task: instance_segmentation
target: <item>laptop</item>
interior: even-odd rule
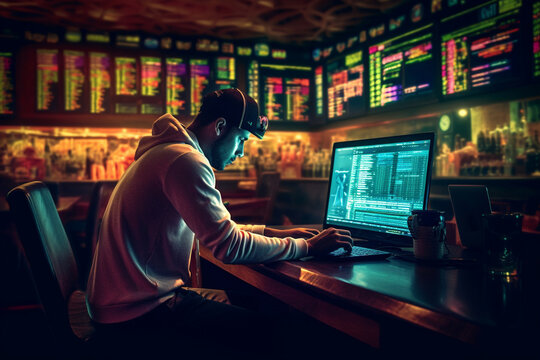
[[[415,134],[335,143],[333,147],[329,182],[323,226],[324,229],[331,227],[350,230],[354,241],[353,253],[347,255],[343,249],[339,249],[326,257],[330,259],[346,260],[359,259],[383,259],[393,254],[383,249],[412,248],[412,237],[407,225],[407,219],[413,210],[427,208],[431,179],[434,137],[434,133]]]
[[[477,249],[481,248],[481,230],[482,214],[488,213],[492,212],[491,204],[487,187],[483,185],[448,185],[449,193],[459,235],[463,246],[469,249]]]

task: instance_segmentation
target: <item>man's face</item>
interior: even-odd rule
[[[237,157],[242,157],[244,154],[244,142],[250,137],[250,132],[243,129],[231,128],[222,136],[216,140],[212,147],[210,163],[217,170],[223,170],[228,165],[235,161]]]

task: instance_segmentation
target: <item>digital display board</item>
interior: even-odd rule
[[[299,121],[309,121],[309,106],[310,82],[309,78],[291,78],[285,77],[285,91],[286,111],[287,111],[285,119]]]
[[[161,61],[160,57],[140,57],[141,69],[141,94],[144,96],[159,96],[161,93],[162,70]]]
[[[260,75],[262,83],[262,110],[269,120],[278,121],[308,121],[310,110],[309,106],[310,102],[310,78],[314,77],[311,67],[288,65],[264,64],[260,64]]]
[[[162,114],[163,110],[162,109],[162,105],[158,103],[145,103],[141,104],[141,114],[152,114],[157,115]]]
[[[533,71],[534,77],[540,77],[540,1],[536,1],[538,2],[533,3],[532,13],[533,47],[532,52],[533,50],[533,62],[534,66]]]
[[[281,77],[265,76],[263,77],[264,85],[264,110],[269,120],[273,121],[280,120],[284,120],[284,95],[283,78]]]
[[[328,63],[326,68],[327,84],[328,112],[328,119],[333,119],[360,114],[365,110],[364,79],[365,66],[363,60],[363,51],[357,51]]]
[[[64,64],[64,109],[67,111],[82,111],[82,103],[84,96],[85,74],[85,53],[78,51],[71,51],[67,50],[63,52]]]
[[[500,85],[519,78],[521,63],[519,47],[520,29],[521,23],[520,14],[521,0],[513,0],[503,1],[491,0],[441,20],[441,61],[442,91],[443,95],[449,95],[469,92]]]
[[[322,116],[324,111],[323,87],[323,66],[319,66],[315,68],[315,96],[316,102],[315,106],[316,110],[316,115],[318,116]]]
[[[107,33],[87,33],[86,36],[86,42],[103,43],[109,43],[110,41],[110,35]]]
[[[111,59],[106,53],[90,52],[89,56],[90,66],[90,113],[97,114],[107,112],[110,110],[111,66]]]
[[[167,92],[166,97],[166,102],[167,112],[174,115],[183,114],[187,112],[187,70],[187,66],[182,58],[166,58],[166,68],[167,72],[166,85]]]
[[[116,40],[116,45],[120,46],[131,47],[139,47],[140,40],[140,36],[136,35],[117,35]]]
[[[248,72],[248,95],[252,97],[259,104],[259,63],[254,60],[249,63]]]
[[[11,52],[0,52],[0,115],[9,115],[14,113],[14,100],[15,96],[14,83],[14,54]]]
[[[36,74],[37,78],[37,110],[42,111],[53,111],[57,110],[58,88],[59,77],[58,58],[58,51],[50,49],[39,49],[37,52],[37,70]]]
[[[137,111],[138,108],[136,103],[116,103],[115,106],[115,113],[118,114],[137,114],[138,110]]]
[[[196,115],[199,111],[202,101],[203,96],[206,94],[207,87],[209,86],[210,68],[208,59],[190,59],[190,115]]]
[[[116,57],[115,60],[116,86],[116,95],[137,95],[137,66],[136,59],[131,57]]]
[[[216,57],[216,73],[215,86],[216,90],[229,88],[236,87],[236,76],[235,57]]]
[[[434,94],[435,70],[435,64],[433,56],[433,25],[430,24],[369,47],[369,70],[370,108],[378,108],[425,96]]]

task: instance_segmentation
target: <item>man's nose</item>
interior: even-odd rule
[[[244,155],[244,148],[245,147],[241,146],[237,149],[236,154],[239,157],[243,157]]]

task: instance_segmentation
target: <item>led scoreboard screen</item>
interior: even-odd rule
[[[365,100],[364,93],[364,73],[365,69],[363,61],[363,51],[358,51],[335,60],[328,63],[326,68],[328,108],[328,119],[334,119],[362,113],[365,108],[364,104]]]
[[[259,64],[256,60],[252,60],[249,64],[248,71],[248,95],[252,97],[259,104]]]
[[[14,90],[14,54],[11,52],[0,52],[0,115],[9,115],[14,113],[14,99],[15,95]]]
[[[90,60],[90,112],[94,114],[108,112],[110,109],[111,69],[111,59],[106,53],[90,52],[89,56]]]
[[[37,52],[37,70],[36,74],[37,78],[37,110],[42,111],[52,111],[57,110],[58,88],[59,77],[58,58],[58,50],[46,49],[39,49]]]
[[[116,95],[137,95],[137,67],[136,58],[126,57],[115,57],[116,73]]]
[[[284,120],[284,93],[283,78],[274,76],[264,76],[263,79],[264,87],[263,91],[264,105],[264,110],[268,119],[273,121],[280,120]]]
[[[85,80],[85,74],[84,70],[85,66],[85,53],[83,52],[67,50],[63,52],[64,62],[64,109],[67,111],[82,111],[82,104]]]
[[[236,87],[236,78],[235,57],[218,57],[216,60],[216,67],[215,86],[216,90],[225,89],[233,87]]]
[[[299,121],[309,121],[309,106],[308,106],[310,90],[310,82],[309,78],[291,77],[287,77],[284,79],[285,85],[286,115],[285,119]]]
[[[167,112],[174,115],[183,114],[187,114],[187,84],[188,80],[187,75],[187,66],[185,62],[182,58],[166,58],[166,68],[167,72],[166,83],[166,102]]]
[[[190,115],[196,115],[199,111],[200,107],[202,103],[202,99],[205,94],[207,89],[209,85],[210,77],[210,68],[208,59],[190,59],[190,98],[191,102]]]
[[[159,96],[161,93],[161,74],[162,76],[161,58],[157,57],[140,57],[141,67],[141,94],[144,96]]]
[[[318,65],[315,69],[315,100],[316,116],[321,116],[324,114],[324,110],[323,87],[323,67]]]
[[[306,121],[309,119],[310,87],[310,78],[314,77],[311,67],[289,65],[261,64],[259,66],[260,71],[262,102],[262,110],[269,120],[278,121],[284,121],[288,120],[297,121]]]
[[[369,74],[370,108],[378,108],[434,94],[434,69],[432,24],[430,24],[369,47],[369,63],[370,67]]]
[[[481,90],[491,86],[500,85],[518,79],[520,75],[519,68],[522,67],[519,48],[520,26],[521,26],[520,15],[521,0],[511,0],[503,1],[491,0],[441,20],[441,61],[442,91],[443,95],[449,95]]]
[[[532,13],[533,47],[532,52],[533,50],[533,67],[534,65],[533,71],[534,77],[540,77],[540,1],[536,1],[538,2],[533,3]]]

